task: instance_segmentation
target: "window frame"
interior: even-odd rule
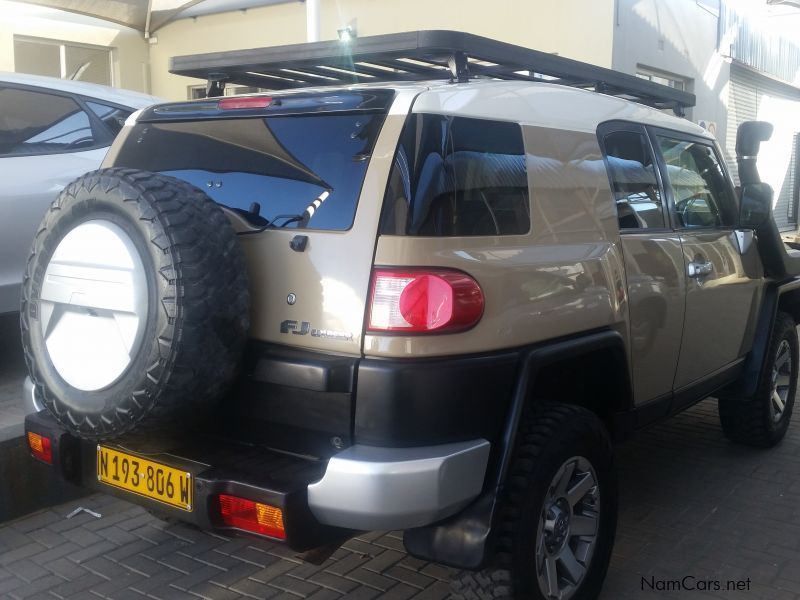
[[[134,107],[129,107],[113,102],[102,99],[31,85],[6,82],[0,80],[0,89],[11,89],[60,97],[69,99],[75,102],[79,108],[87,115],[95,142],[93,145],[73,149],[49,150],[10,154],[0,154],[0,159],[35,156],[43,156],[78,153],[91,151],[109,147],[115,138],[114,134],[86,103],[87,100],[128,111],[135,111]]]
[[[740,210],[739,196],[735,189],[728,167],[717,141],[701,136],[656,126],[647,125],[645,128],[650,139],[650,144],[655,152],[655,157],[661,176],[662,186],[666,195],[672,229],[677,232],[732,231],[738,229],[738,222],[730,225],[683,227],[679,220],[671,185],[666,185],[669,180],[666,161],[658,143],[658,135],[682,142],[689,142],[702,145],[710,149],[719,165],[728,189],[728,193],[733,202],[732,213],[738,217]]]
[[[671,216],[672,210],[667,197],[663,178],[656,150],[653,146],[652,140],[643,124],[634,122],[617,120],[601,123],[597,129],[597,136],[614,204],[620,235],[627,235],[647,233],[669,233],[674,231],[673,222]],[[664,227],[644,228],[625,228],[619,227],[619,215],[617,211],[616,197],[614,195],[614,183],[605,145],[605,137],[610,134],[624,132],[638,134],[644,138],[647,147],[650,151],[657,183],[662,200],[662,210]]]

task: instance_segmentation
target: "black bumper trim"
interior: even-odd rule
[[[325,463],[247,447],[223,448],[224,444],[197,444],[189,448],[145,456],[150,460],[192,473],[194,488],[194,507],[191,513],[99,482],[96,475],[97,443],[79,440],[64,431],[50,415],[43,411],[26,417],[26,430],[49,436],[54,443],[54,470],[61,479],[98,492],[110,494],[142,506],[158,514],[192,524],[204,530],[211,530],[232,534],[240,531],[223,525],[215,499],[220,494],[229,494],[278,507],[283,511],[287,545],[295,551],[305,551],[345,540],[354,534],[349,530],[324,525],[318,522],[308,507],[307,485],[321,477]],[[111,443],[105,445],[128,452],[132,452]],[[247,532],[240,532],[252,536],[263,537]]]

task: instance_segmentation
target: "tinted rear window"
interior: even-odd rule
[[[129,135],[116,160],[115,165],[159,172],[180,178],[202,189],[217,202],[244,214],[255,226],[276,220],[280,215],[299,215],[324,192],[330,192],[306,225],[311,229],[346,230],[352,225],[360,191],[376,138],[384,118],[382,114],[312,114],[302,115],[139,123]],[[296,227],[297,223],[281,217],[275,224]],[[257,216],[250,211],[255,204],[261,206]]]
[[[382,234],[424,236],[484,236],[526,234],[530,227],[530,209],[524,148],[521,129],[516,123],[437,115],[418,114],[410,116],[404,128],[395,158],[384,201],[381,228]]]
[[[86,149],[96,146],[98,142],[95,138],[88,116],[71,97],[15,88],[0,88],[0,155],[18,155],[56,153]]]

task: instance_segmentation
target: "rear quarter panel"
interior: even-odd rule
[[[395,357],[412,355],[417,357],[477,353],[522,346],[604,327],[616,328],[627,339],[625,278],[615,209],[598,142],[593,131],[576,131],[523,124],[531,208],[531,229],[527,235],[444,238],[382,236],[378,239],[375,266],[435,266],[459,269],[473,276],[482,287],[485,298],[485,310],[481,321],[471,330],[456,334],[419,336],[385,335],[365,335],[365,355]]]

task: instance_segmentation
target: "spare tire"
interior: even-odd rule
[[[23,281],[21,323],[24,351],[31,377],[44,405],[66,429],[87,440],[113,439],[130,432],[149,435],[161,431],[173,430],[204,414],[225,391],[237,372],[249,325],[249,299],[244,256],[232,226],[219,206],[200,190],[180,180],[155,173],[116,168],[89,172],[66,187],[52,204],[36,236]]]

